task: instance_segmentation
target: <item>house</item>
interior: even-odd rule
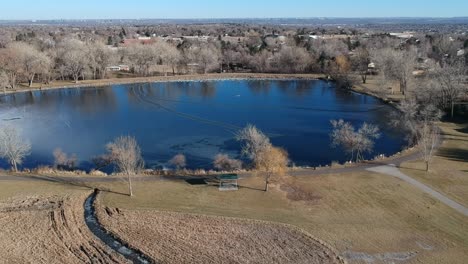
[[[130,71],[130,67],[127,65],[118,65],[119,68],[120,66],[120,71]]]
[[[209,36],[183,36],[182,39],[190,40],[194,40],[202,42],[207,42],[209,40]]]
[[[414,37],[412,36],[414,36],[412,32],[404,32],[400,33],[390,33],[389,35],[397,38],[404,39],[410,39]]]
[[[306,35],[299,35],[297,36],[303,39],[313,39],[315,40],[319,38],[319,36],[310,34]]]
[[[144,36],[140,36],[136,39],[141,40],[151,40],[151,37],[145,37],[147,36],[142,37]]]
[[[106,67],[106,71],[114,72],[123,71],[130,71],[130,67],[127,65],[119,65],[117,66],[112,66]]]
[[[115,71],[119,71],[122,69],[118,66],[108,66],[110,67],[106,67],[106,71],[117,72]]]

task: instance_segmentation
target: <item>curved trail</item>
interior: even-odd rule
[[[393,176],[402,180],[412,185],[436,199],[466,216],[468,216],[468,208],[458,203],[444,195],[438,192],[426,185],[422,183],[403,173],[397,168],[394,166],[388,165],[380,166],[367,169],[369,171],[375,172],[388,175]]]

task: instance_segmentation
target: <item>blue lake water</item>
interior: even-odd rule
[[[229,80],[223,81],[157,83],[122,85],[98,88],[63,89],[13,94],[0,98],[0,113],[1,123],[20,127],[24,137],[32,143],[32,153],[25,162],[26,168],[53,163],[52,151],[58,147],[68,153],[74,153],[79,157],[80,168],[87,169],[91,167],[91,158],[105,152],[105,144],[120,135],[131,135],[136,137],[141,147],[148,168],[168,167],[167,161],[177,153],[186,154],[189,168],[211,168],[212,159],[218,153],[226,153],[236,158],[239,154],[239,145],[233,140],[234,132],[248,124],[254,124],[270,136],[273,144],[283,147],[289,152],[291,160],[297,165],[315,166],[328,164],[332,161],[345,162],[349,157],[341,150],[330,147],[329,133],[331,129],[330,120],[341,118],[358,126],[365,122],[378,124],[383,134],[377,141],[372,157],[378,154],[390,155],[400,151],[404,143],[402,135],[396,130],[386,126],[392,108],[372,97],[334,88],[333,84],[317,80]]]

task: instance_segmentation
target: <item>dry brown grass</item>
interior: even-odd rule
[[[384,87],[380,80],[378,76],[368,76],[366,84],[362,84],[362,82],[357,83],[353,88],[354,91],[366,93],[381,98],[385,100],[396,101],[401,101],[405,96],[401,94],[399,84],[398,82],[388,83]],[[393,95],[392,91],[391,87],[393,87]]]
[[[429,172],[425,172],[425,164],[421,161],[413,161],[402,164],[402,171],[407,174],[424,183],[464,205],[468,207],[468,124],[462,124],[440,123],[439,126],[442,130],[444,137],[444,141],[440,147],[431,163]]]
[[[236,192],[219,192],[215,186],[192,186],[183,182],[171,181],[135,183],[135,197],[131,199],[122,195],[107,193],[102,196],[103,204],[111,208],[121,208],[130,215],[134,212],[138,215],[140,210],[174,211],[178,212],[263,220],[294,225],[331,245],[342,255],[356,256],[356,252],[373,256],[377,259],[382,256],[410,256],[406,263],[463,263],[468,256],[468,219],[445,205],[438,202],[412,186],[392,177],[368,172],[362,172],[343,175],[328,175],[296,178],[295,184],[299,184],[301,189],[321,198],[311,203],[307,201],[293,201],[287,198],[287,193],[275,187],[268,193],[262,192],[264,181],[259,177],[246,178],[240,181],[241,189]],[[140,234],[141,240],[149,241],[138,226],[120,226],[129,233],[134,232]],[[363,263],[363,259],[354,259],[349,263]],[[126,188],[122,185],[114,188]],[[141,243],[135,238],[134,243]]]
[[[119,255],[111,251],[99,241],[94,236],[88,229],[84,221],[84,214],[83,203],[85,198],[89,193],[83,190],[75,190],[71,188],[66,188],[70,194],[64,194],[60,186],[35,182],[35,186],[40,194],[30,195],[35,193],[33,189],[22,189],[22,193],[28,191],[29,195],[23,194],[4,199],[0,204],[0,252],[2,263],[96,263],[100,262],[113,263],[126,263],[126,260]],[[28,188],[30,182],[2,182],[2,186],[14,184]],[[48,188],[55,188],[60,194],[56,195],[46,194]],[[2,196],[6,195],[2,191]]]
[[[308,263],[312,264],[343,263],[338,258],[337,254],[317,240],[298,229],[289,226],[259,221],[168,212],[123,210],[101,209],[98,213],[100,222],[104,224],[106,228],[134,247],[138,248],[158,262],[167,263]]]

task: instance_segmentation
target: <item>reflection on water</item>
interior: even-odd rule
[[[389,154],[399,151],[403,143],[398,132],[385,126],[386,117],[392,109],[371,97],[335,89],[331,84],[321,81],[242,80],[235,81],[178,82],[120,85],[98,88],[65,89],[45,91],[36,91],[0,97],[0,117],[3,123],[10,123],[21,127],[25,136],[32,142],[33,152],[26,162],[28,167],[52,163],[52,151],[58,147],[69,153],[76,153],[80,160],[82,168],[87,168],[92,157],[102,153],[107,142],[120,135],[133,135],[140,142],[146,162],[151,167],[165,166],[170,157],[178,153],[184,153],[188,158],[188,166],[211,168],[211,158],[220,152],[238,156],[238,146],[232,139],[235,131],[249,123],[255,124],[271,136],[274,143],[287,149],[295,165],[312,165],[327,164],[334,160],[344,162],[346,158],[341,150],[331,148],[329,142],[330,120],[342,118],[358,125],[363,122],[377,123],[385,133],[376,144],[376,153]]]

